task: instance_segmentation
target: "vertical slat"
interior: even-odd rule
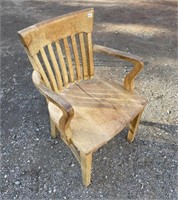
[[[63,86],[61,75],[57,61],[55,55],[51,44],[49,44],[48,47],[49,52],[50,56],[52,62],[56,77],[59,89],[60,90],[62,90]]]
[[[63,55],[60,44],[57,42],[55,42],[56,48],[57,48],[58,56],[60,61],[62,73],[63,74],[63,78],[64,86],[67,86],[68,84],[68,74],[66,68],[65,62],[63,56]]]
[[[68,64],[69,74],[70,81],[73,83],[75,81],[74,78],[74,74],[73,69],[71,56],[69,47],[68,43],[67,38],[64,38],[63,41],[66,54]]]
[[[93,56],[92,41],[91,33],[87,33],[87,38],[88,50],[88,54],[89,68],[89,72],[91,79],[94,75],[94,69]]]
[[[49,81],[43,68],[41,64],[37,55],[36,55],[32,58],[34,58],[34,60],[38,67],[40,73],[47,87],[49,87],[51,90],[51,86]]]
[[[52,84],[52,86],[55,92],[59,92],[56,82],[55,77],[52,70],[49,62],[45,52],[43,48],[41,48],[40,51],[41,55],[47,70],[50,80]]]
[[[72,35],[71,37],[73,50],[75,59],[76,66],[76,70],[77,80],[81,80],[81,75],[80,64],[78,52],[76,41],[75,35]]]
[[[82,60],[83,67],[83,71],[84,81],[86,78],[87,80],[89,76],[88,73],[88,67],[87,63],[86,52],[84,40],[83,33],[79,33],[79,37],[81,50]]]

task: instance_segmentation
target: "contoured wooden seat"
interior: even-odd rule
[[[134,80],[135,76],[139,73],[144,65],[138,57],[109,48],[92,44],[93,17],[94,13],[94,9],[88,9],[58,17],[29,27],[18,32],[27,54],[34,70],[32,76],[33,81],[38,90],[44,95],[47,101],[50,116],[51,128],[51,133],[52,137],[56,137],[59,131],[61,137],[65,143],[69,146],[81,165],[83,182],[85,186],[89,186],[91,178],[92,153],[106,143],[122,130],[125,126],[129,124],[128,141],[133,142],[142,112],[147,101],[133,92]],[[95,78],[94,73],[93,52],[108,54],[133,63],[133,69],[129,72],[125,78],[123,86],[111,82],[111,83]]]

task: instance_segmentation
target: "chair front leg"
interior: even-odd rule
[[[52,138],[56,138],[57,136],[57,129],[55,125],[55,124],[51,118],[50,116],[50,124],[51,132],[51,136]]]
[[[91,182],[91,177],[92,161],[92,153],[86,154],[82,152],[80,152],[81,165],[82,175],[83,184],[87,187]]]
[[[128,136],[127,134],[127,139],[129,143],[133,142],[138,128],[139,122],[140,122],[141,116],[143,112],[143,110],[130,122]]]

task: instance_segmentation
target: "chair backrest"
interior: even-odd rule
[[[34,69],[38,71],[41,75],[45,85],[53,90],[58,93],[62,91],[64,87],[68,87],[70,83],[84,79],[88,79],[94,76],[94,71],[93,58],[92,39],[91,35],[93,28],[93,21],[94,9],[86,9],[80,11],[54,18],[50,20],[39,23],[24,29],[18,32],[19,35],[27,53],[30,61]]]

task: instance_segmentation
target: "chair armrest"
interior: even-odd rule
[[[37,88],[47,99],[48,100],[53,103],[61,109],[65,115],[69,117],[73,117],[74,113],[74,111],[72,105],[65,99],[59,94],[58,94],[54,92],[50,89],[45,86],[42,81],[41,76],[36,70],[34,70],[32,75],[32,79],[34,83]]]
[[[128,91],[133,91],[134,89],[134,79],[138,74],[140,72],[144,65],[145,64],[141,61],[142,59],[138,57],[131,54],[120,51],[110,48],[109,48],[102,46],[98,45],[94,45],[93,47],[93,51],[95,52],[107,54],[121,59],[130,62],[134,64],[134,65],[133,69],[127,74],[124,80],[124,88]]]

